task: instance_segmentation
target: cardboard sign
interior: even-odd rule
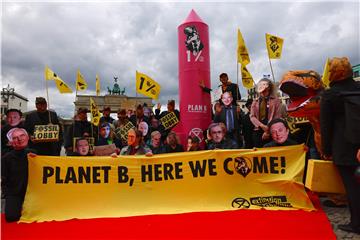
[[[56,125],[50,124],[48,125],[35,125],[34,130],[34,132],[32,140],[35,142],[53,142],[58,141],[59,137],[59,133],[60,129],[59,125]]]
[[[100,146],[94,146],[94,155],[97,156],[109,156],[113,153],[115,153],[116,149],[116,147],[114,143],[113,144]]]
[[[115,134],[118,139],[123,139],[121,140],[127,141],[128,130],[129,131],[131,129],[135,129],[135,127],[130,120],[129,122],[124,125],[123,127],[119,127],[115,129]]]
[[[75,152],[76,148],[76,143],[77,139],[84,138],[88,141],[89,145],[89,151],[93,151],[95,143],[95,138],[93,137],[74,137],[73,140],[73,149]]]
[[[175,126],[179,121],[174,112],[170,112],[160,119],[161,124],[164,126],[165,130],[166,130]]]

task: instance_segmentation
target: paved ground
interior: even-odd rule
[[[333,208],[322,205],[322,207],[326,213],[330,222],[331,222],[332,226],[337,237],[337,239],[341,240],[345,240],[349,239],[354,240],[360,240],[360,235],[358,234],[354,234],[343,231],[336,227],[340,224],[346,224],[349,222],[350,216],[349,210],[346,206],[346,208]],[[321,202],[322,202],[327,199],[325,198],[321,198]]]

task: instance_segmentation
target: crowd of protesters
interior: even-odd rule
[[[169,100],[166,111],[161,112],[161,107],[159,103],[154,112],[144,104],[137,105],[134,114],[130,114],[126,109],[118,109],[116,120],[110,116],[111,108],[107,106],[103,108],[103,115],[97,128],[87,120],[88,109],[79,108],[69,128],[63,133],[61,126],[56,141],[34,141],[33,137],[35,125],[59,124],[58,116],[55,111],[48,110],[45,98],[37,97],[35,102],[36,110],[30,113],[21,122],[22,112],[15,109],[9,109],[6,113],[6,124],[2,126],[2,145],[1,149],[2,161],[2,188],[6,198],[6,217],[6,221],[15,221],[19,219],[27,182],[27,153],[42,155],[59,156],[63,145],[67,156],[89,156],[106,154],[115,157],[122,155],[143,155],[150,156],[158,154],[217,149],[230,149],[284,146],[306,143],[310,149],[314,149],[313,141],[309,141],[291,136],[287,122],[285,107],[281,100],[274,84],[270,79],[264,78],[259,80],[256,88],[258,97],[254,99],[248,99],[243,110],[236,104],[241,97],[237,84],[230,82],[227,73],[221,73],[220,78],[222,93],[221,97],[213,106],[212,122],[204,133],[204,139],[192,136],[188,136],[186,143],[180,143],[179,138],[172,128],[165,129],[160,119],[170,113],[174,113],[180,122],[180,112],[175,109],[175,100]],[[131,123],[132,127],[125,134],[120,131]],[[199,86],[206,92],[212,91],[201,82]],[[313,155],[308,157],[318,158],[316,151]],[[353,199],[359,199],[356,195]],[[311,128],[306,131],[312,132]]]

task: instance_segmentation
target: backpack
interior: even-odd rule
[[[341,91],[340,94],[344,102],[345,116],[345,138],[351,143],[358,145],[360,145],[360,88],[359,90],[353,91]]]

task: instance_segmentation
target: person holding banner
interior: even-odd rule
[[[337,168],[343,181],[349,203],[350,216],[350,222],[347,224],[338,225],[338,228],[344,231],[356,233],[360,234],[360,184],[355,177],[356,169],[360,166],[360,162],[356,155],[360,149],[360,137],[357,132],[359,128],[359,122],[353,121],[347,121],[353,117],[357,117],[359,113],[358,108],[353,111],[346,111],[352,107],[360,106],[360,83],[355,81],[352,76],[353,72],[351,65],[348,58],[335,58],[329,61],[329,70],[330,74],[329,78],[330,84],[330,88],[323,93],[320,103],[320,119],[321,135],[323,155],[324,159],[331,159]],[[352,98],[347,98],[346,95],[340,95],[345,92]]]
[[[115,135],[111,124],[107,122],[103,122],[105,123],[102,123],[99,129],[99,135],[95,145],[98,146],[103,146],[108,145],[115,144],[116,148],[117,148],[116,151],[119,152],[122,147],[121,141],[115,137]]]
[[[8,132],[7,136],[10,143],[13,148],[13,150],[9,152],[2,157],[1,180],[2,187],[5,197],[5,218],[7,222],[12,222],[20,220],[22,207],[26,191],[28,179],[28,160],[27,156],[29,153],[32,157],[36,156],[36,150],[28,148],[29,138],[27,131],[23,128],[13,128]]]
[[[75,138],[84,137],[89,137],[92,135],[93,131],[92,132],[92,127],[89,121],[87,121],[87,115],[88,109],[80,107],[78,110],[73,122],[70,126],[65,137],[65,141],[64,146],[66,150],[66,153],[71,155],[74,150],[75,152],[75,149],[73,149],[74,143]]]
[[[282,104],[279,98],[277,97],[274,84],[271,80],[267,78],[263,78],[258,82],[257,87],[257,92],[259,93],[260,97],[254,100],[251,106],[250,119],[254,126],[253,139],[254,147],[261,147],[268,142],[270,137],[269,130],[267,124],[273,119],[282,117]]]
[[[83,137],[76,139],[76,148],[74,152],[72,152],[70,156],[93,156],[93,152],[91,150],[90,152],[90,147],[89,143],[87,139]]]
[[[228,139],[224,136],[226,136],[226,128],[225,124],[221,123],[214,123],[210,124],[209,129],[211,140],[208,141],[206,148],[207,150],[222,149],[236,149],[237,147],[237,143],[231,139]]]
[[[189,136],[187,140],[188,140],[187,143],[187,151],[201,151],[200,145],[200,141],[198,137],[194,136],[193,137]]]
[[[151,138],[150,143],[147,144],[147,145],[151,150],[153,154],[158,154],[165,153],[165,149],[162,143],[161,138],[161,133],[158,131],[153,131],[151,134]]]
[[[24,126],[27,131],[31,137],[30,147],[35,149],[39,155],[59,156],[61,150],[63,139],[62,127],[61,127],[59,122],[58,117],[55,111],[51,111],[47,109],[47,103],[44,97],[36,97],[35,103],[36,105],[36,111],[29,113],[26,117]],[[51,132],[52,136],[57,138],[49,138],[49,134],[45,131],[39,131],[35,137],[34,133],[36,128],[36,130],[44,129],[46,127],[52,127],[57,130]]]
[[[143,144],[143,139],[142,132],[136,129],[130,129],[128,132],[128,146],[123,147],[121,150],[120,155],[141,155],[152,156],[153,154],[151,150]]]
[[[268,125],[269,131],[271,135],[272,141],[271,141],[263,146],[265,147],[269,147],[286,146],[294,145],[298,144],[298,143],[289,137],[289,127],[286,120],[285,120],[281,118],[276,118],[278,119],[273,119]]]
[[[167,136],[166,142],[168,143],[166,144],[165,145],[165,152],[167,153],[184,152],[183,146],[179,144],[179,140],[177,134],[174,132],[170,132]]]
[[[11,129],[16,127],[20,128],[24,128],[24,123],[25,122],[21,121],[22,113],[20,110],[16,109],[10,109],[6,111],[6,124],[2,127],[1,132],[1,154],[2,156],[6,153],[12,150],[12,148],[8,141],[7,134]]]

